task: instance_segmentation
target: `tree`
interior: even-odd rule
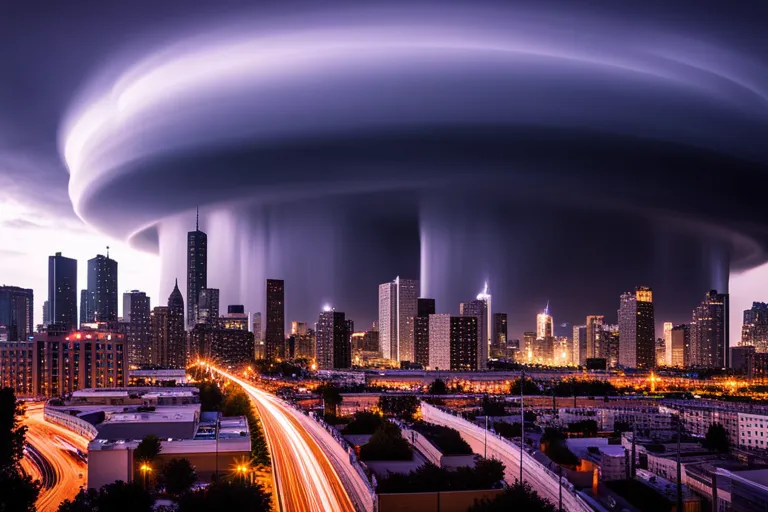
[[[447,387],[446,383],[442,380],[438,378],[433,381],[429,386],[428,393],[433,394],[439,394],[439,395],[447,393]]]
[[[338,388],[332,384],[324,384],[315,389],[315,393],[320,395],[323,399],[326,416],[337,416],[337,407],[342,403],[343,399]]]
[[[104,486],[98,491],[91,489],[87,491],[81,490],[72,501],[66,500],[59,507],[58,512],[152,512],[154,504],[154,499],[149,492],[137,483],[126,483],[121,480]]]
[[[706,449],[720,453],[728,453],[730,446],[730,441],[728,433],[722,424],[718,423],[711,424],[701,445]]]
[[[378,406],[385,415],[396,417],[407,420],[412,419],[419,407],[419,401],[416,396],[392,395],[380,395],[378,402]]]
[[[161,478],[166,490],[169,494],[177,496],[188,491],[197,480],[197,475],[195,469],[187,458],[174,458],[164,465],[161,475]]]
[[[177,512],[208,512],[212,510],[246,510],[254,512],[271,512],[271,495],[259,484],[244,482],[238,479],[233,481],[221,480],[213,483],[204,489],[196,490],[185,494],[179,499]]]
[[[0,511],[34,512],[40,489],[40,482],[34,482],[29,476],[24,475],[19,464],[23,456],[23,449],[25,441],[26,427],[20,424],[20,419],[23,414],[23,406],[17,401],[12,388],[2,388],[0,392]]]
[[[219,386],[214,382],[203,383],[199,388],[200,389],[199,396],[201,404],[201,412],[221,411],[224,398]]]
[[[411,460],[413,457],[413,452],[408,442],[404,439],[398,426],[390,422],[384,422],[374,433],[368,442],[360,447],[360,460]]]
[[[492,500],[484,499],[476,503],[470,508],[470,512],[506,512],[512,510],[522,510],[528,512],[555,512],[556,508],[554,505],[540,496],[526,483],[517,483],[508,488],[501,494],[497,496]]]
[[[160,453],[162,448],[160,440],[157,436],[151,434],[144,437],[134,451],[134,460],[143,463],[151,463]]]
[[[521,425],[519,422],[515,423],[499,422],[493,422],[493,428],[495,432],[504,437],[508,439],[515,439],[521,437]]]
[[[251,400],[245,392],[238,388],[230,392],[225,399],[222,409],[222,416],[245,416],[247,417],[253,414]]]
[[[523,388],[523,395],[541,395],[541,389],[532,378],[525,378]],[[510,388],[510,394],[518,396],[520,395],[520,379],[517,379],[511,383]]]
[[[372,434],[387,421],[378,414],[367,411],[362,411],[355,413],[354,418],[344,429],[344,434],[348,435],[363,434]]]
[[[628,422],[624,421],[614,421],[614,435],[619,436],[624,432],[628,432],[632,430],[632,426]]]
[[[481,405],[482,409],[485,416],[506,416],[506,411],[504,401],[495,398],[491,398],[487,395],[484,395]]]

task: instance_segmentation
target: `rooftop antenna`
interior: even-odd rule
[[[109,259],[109,246],[106,246],[107,251],[106,254],[106,258]]]
[[[545,310],[545,311],[548,316],[549,312],[549,301],[548,299],[547,304]]]
[[[200,206],[196,207],[196,231],[199,231],[199,207]]]

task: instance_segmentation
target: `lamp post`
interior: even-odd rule
[[[523,468],[524,446],[524,428],[525,424],[524,413],[524,377],[525,379],[524,368],[521,372],[520,383],[520,398],[521,406],[520,410],[521,416],[521,434],[520,457],[519,463],[520,469],[520,477],[519,482],[522,487],[523,481]]]
[[[148,483],[149,473],[150,473],[152,469],[151,468],[148,464],[144,463],[140,466],[140,469],[144,475],[144,486],[148,491],[148,487],[149,481]]]
[[[219,436],[220,422],[220,418],[217,412],[217,417],[215,425],[215,467],[214,480],[218,480],[219,464]]]

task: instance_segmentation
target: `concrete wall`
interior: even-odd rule
[[[128,482],[132,480],[132,451],[125,449],[118,449],[114,450],[97,450],[89,451],[88,462],[88,475],[87,484],[88,488],[98,489],[107,484],[120,480]]]
[[[97,437],[98,432],[96,428],[86,421],[77,417],[61,411],[56,410],[46,404],[44,407],[44,419],[49,422],[59,425],[85,438],[90,441]]]
[[[502,490],[482,490],[478,491],[456,491],[398,494],[378,494],[379,512],[466,512],[475,502],[485,498],[492,499],[503,492]]]

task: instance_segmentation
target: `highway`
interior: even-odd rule
[[[270,452],[280,510],[287,512],[314,512],[318,511],[339,512],[354,512],[355,508],[340,478],[320,444],[330,451],[335,449],[329,444],[322,441],[323,435],[330,437],[324,430],[321,436],[317,429],[323,429],[313,421],[274,396],[255,387],[247,382],[210,365],[209,368],[241,386],[251,398],[257,409]],[[348,456],[344,453],[349,468]],[[345,479],[349,480],[349,475],[345,475]]]
[[[79,491],[81,485],[85,485],[85,477],[87,473],[86,463],[77,456],[77,450],[87,453],[88,440],[60,426],[44,421],[43,404],[28,404],[23,423],[28,427],[27,436],[27,449],[21,466],[34,478],[38,478],[44,483],[36,505],[39,512],[55,512],[62,501],[73,498]]]

